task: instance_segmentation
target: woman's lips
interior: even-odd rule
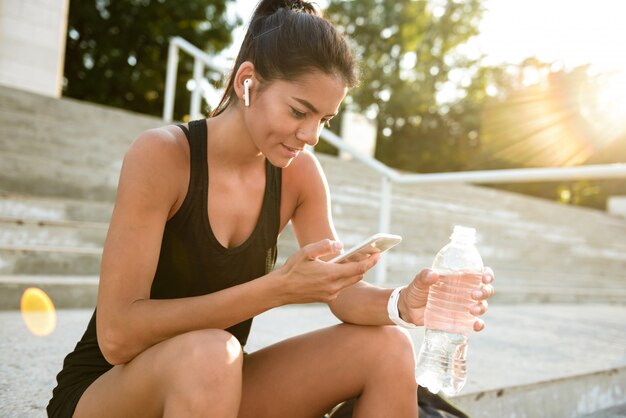
[[[282,146],[287,152],[290,156],[290,158],[295,158],[302,149],[298,148],[290,147],[284,144],[281,144]]]

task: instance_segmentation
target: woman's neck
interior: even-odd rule
[[[256,165],[265,158],[254,143],[247,128],[240,108],[236,106],[229,106],[225,111],[217,116],[208,119],[208,151],[211,159],[221,165],[228,168],[244,168],[248,166]]]

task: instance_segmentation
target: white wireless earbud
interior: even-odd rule
[[[249,90],[252,83],[252,79],[246,79],[244,82],[244,95],[243,93],[244,103],[246,107],[250,107],[250,94]]]

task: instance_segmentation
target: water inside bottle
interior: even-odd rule
[[[438,282],[432,286],[430,290],[424,317],[424,326],[430,329],[435,329],[452,333],[469,334],[473,328],[474,317],[469,311],[470,306],[475,302],[471,295],[474,290],[480,288],[482,277],[482,273],[472,272],[449,272],[445,273],[441,273]]]
[[[468,336],[435,330],[426,329],[425,338],[418,356],[415,374],[417,383],[421,386],[426,388],[432,393],[443,392],[447,397],[459,393],[466,381],[466,354]]]

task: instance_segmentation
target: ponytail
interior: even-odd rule
[[[234,87],[234,77],[241,64],[246,61],[251,61],[262,82],[270,82],[274,80],[282,80],[293,81],[305,73],[315,70],[328,74],[335,74],[342,77],[348,88],[357,85],[356,60],[346,40],[331,23],[324,19],[311,3],[301,0],[261,0],[255,9],[222,97],[217,107],[212,111],[211,116],[216,116],[223,112],[237,99]]]
[[[255,10],[252,20],[259,16],[268,16],[276,12],[280,8],[282,8],[296,12],[302,12],[317,16],[321,16],[320,15],[311,3],[300,0],[266,0],[259,2]]]

